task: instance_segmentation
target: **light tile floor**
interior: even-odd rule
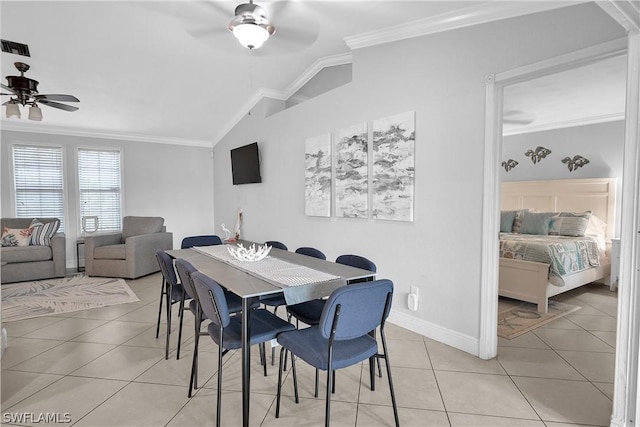
[[[206,336],[201,342],[199,382],[201,386],[190,400],[187,395],[193,340],[193,315],[186,313],[181,359],[175,360],[177,329],[173,326],[170,359],[164,360],[164,323],[158,340],[154,338],[161,276],[156,274],[129,283],[141,302],[8,323],[9,346],[2,358],[2,424],[41,425],[46,423],[12,423],[10,418],[26,414],[58,414],[59,420],[70,418],[70,424],[80,426],[205,426],[215,425],[216,347]],[[613,392],[617,295],[601,285],[588,285],[557,298],[581,306],[581,310],[512,340],[499,339],[498,358],[485,361],[388,323],[387,333],[401,426],[532,426],[609,425]],[[257,351],[252,351],[251,425],[270,426],[322,426],[324,418],[324,399],[313,399],[314,370],[299,363],[300,404],[294,404],[292,380],[286,379],[280,419],[274,418],[277,366],[269,366],[269,376],[262,377]],[[378,379],[375,393],[368,388],[368,368],[366,364],[338,371],[337,389],[332,401],[332,426],[359,426],[394,425],[386,378]],[[241,385],[239,352],[226,355],[223,370],[223,426],[241,425]]]

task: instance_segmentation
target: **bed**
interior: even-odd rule
[[[539,312],[547,313],[549,298],[595,281],[609,282],[610,272],[609,249],[615,228],[615,214],[616,180],[612,178],[509,182],[502,183],[501,212],[501,254],[499,268],[499,295],[536,304]],[[565,252],[562,245],[571,246],[568,242],[574,237],[581,240],[575,244],[583,254],[572,253],[569,261],[551,261],[542,257],[543,250],[538,246],[546,239],[543,224],[546,215],[549,219],[546,227],[552,226],[558,234],[557,222],[560,215],[573,219],[561,221],[577,223],[576,217],[584,218],[589,211],[588,236],[550,236],[552,252]],[[523,218],[518,212],[534,212],[537,221],[532,221],[533,214],[527,222],[527,229],[520,230]],[[507,212],[514,212],[514,224],[516,233],[509,233],[505,224],[509,222]],[[533,259],[525,259],[524,255],[517,253],[516,249],[535,254]],[[571,232],[559,234],[580,234]],[[531,244],[531,249],[523,246]]]

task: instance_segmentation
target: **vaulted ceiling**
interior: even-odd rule
[[[0,32],[2,39],[28,44],[31,58],[2,52],[1,76],[18,75],[12,63],[22,61],[32,66],[26,76],[40,81],[39,92],[72,94],[80,99],[79,110],[72,113],[42,106],[43,122],[28,121],[24,112],[21,120],[2,117],[2,129],[99,136],[138,140],[206,145],[215,144],[263,95],[286,100],[325,66],[349,63],[353,49],[378,43],[451,29],[475,23],[568,6],[579,2],[405,1],[288,1],[262,2],[277,32],[261,49],[250,51],[240,46],[226,27],[234,15],[234,8],[240,2],[218,1],[55,1],[0,1]],[[542,100],[542,88],[550,88],[557,94],[564,90],[547,81],[530,88],[522,87],[511,91],[508,109],[528,113],[540,122],[545,114],[553,116],[548,99]],[[597,70],[586,73],[584,84],[575,90],[602,90],[601,84],[611,85],[607,77],[620,78],[620,63],[610,64],[606,73]],[[608,113],[619,109],[619,83]],[[537,100],[521,101],[531,88],[539,95]],[[564,75],[564,81],[579,82],[580,77]]]

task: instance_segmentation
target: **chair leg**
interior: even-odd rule
[[[165,354],[165,360],[167,360],[169,352],[170,335],[171,329],[171,317],[172,319],[171,313],[172,309],[171,298],[171,290],[169,288],[166,296],[167,310],[167,329],[166,333]]]
[[[265,342],[261,343],[259,347],[260,349],[260,354],[263,367],[264,375],[266,378],[267,374],[267,370],[266,351],[266,347]]]
[[[199,339],[199,332],[196,328],[196,331],[194,345],[194,349],[192,362],[190,382],[188,396],[190,399],[192,396],[192,392],[194,388],[197,389],[197,373],[198,369],[197,364],[198,355]],[[196,321],[196,324],[199,325],[199,321]]]
[[[294,400],[297,405],[299,402],[298,386],[297,381],[297,373],[295,365],[295,357],[293,353],[291,353],[292,374],[293,378],[294,388]]]
[[[178,339],[177,350],[176,359],[178,360],[180,356],[181,342],[183,324],[184,314],[184,309],[185,297],[186,295],[184,289],[182,293],[182,298],[180,303],[179,314],[180,319],[179,328]]]
[[[319,387],[319,371],[316,367],[315,372],[315,386],[314,397],[316,398],[318,397]]]
[[[279,418],[280,405],[281,395],[282,381],[282,377],[284,357],[285,348],[283,346],[281,349],[280,356],[278,376],[277,396],[276,405],[276,409],[275,418]]]
[[[383,330],[381,330],[381,339],[383,347],[385,363],[387,372],[392,403],[394,414],[395,423],[396,427],[400,427],[396,400],[391,371],[389,358],[387,348],[386,338]]]
[[[165,290],[166,282],[163,277],[162,283],[160,299],[158,316],[156,334],[156,339],[158,339],[159,335],[161,317],[163,301],[164,300],[166,291]]]
[[[221,392],[222,386],[222,368],[223,348],[223,344],[222,339],[220,341],[218,355],[218,376],[217,395],[216,426],[220,427],[221,423],[221,398],[222,390]],[[221,338],[223,334],[221,326],[219,335]]]
[[[329,359],[328,367],[327,372],[327,383],[326,396],[325,419],[325,427],[329,427],[330,423],[330,409],[331,395],[333,387],[333,380],[335,376],[335,372],[332,369],[331,359]]]
[[[369,359],[369,364],[370,382],[370,386],[372,391],[375,391],[375,363],[374,359],[378,359],[376,357],[372,357],[370,358]]]

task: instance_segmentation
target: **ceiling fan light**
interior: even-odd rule
[[[29,117],[28,115],[29,120],[40,121],[42,120],[42,113],[40,108],[35,104],[29,108]]]
[[[14,117],[21,118],[21,113],[18,104],[11,102],[6,105],[6,117],[9,118]]]
[[[256,49],[260,48],[270,35],[269,31],[261,25],[250,23],[243,24],[240,24],[233,27],[233,34],[243,46],[249,49]]]

